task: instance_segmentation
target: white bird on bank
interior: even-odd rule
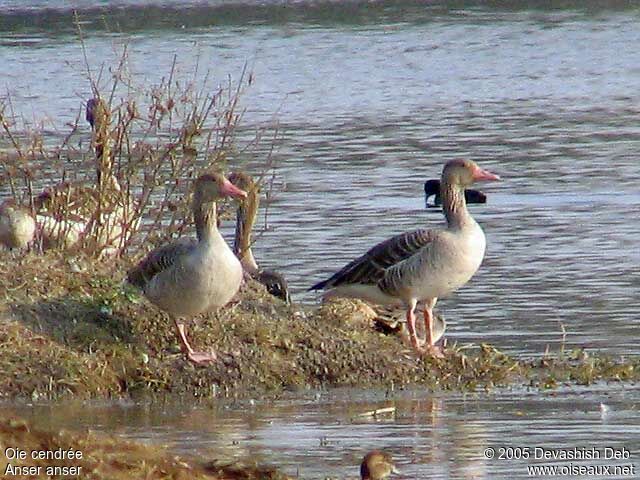
[[[12,199],[3,201],[0,205],[0,244],[11,250],[16,249],[22,250],[27,248],[33,241],[36,228],[35,221],[29,210],[16,204]]]

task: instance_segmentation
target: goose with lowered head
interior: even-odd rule
[[[441,180],[441,192],[443,200],[443,210],[447,223],[447,229],[423,229],[402,233],[380,243],[327,279],[312,286],[310,290],[327,289],[326,297],[335,296],[360,298],[374,303],[392,305],[401,303],[405,306],[410,339],[415,351],[429,353],[435,356],[442,356],[441,350],[434,345],[433,320],[433,310],[438,298],[449,294],[466,284],[478,269],[484,257],[486,242],[484,232],[467,210],[464,194],[465,188],[480,180],[499,180],[498,176],[483,169],[471,160],[458,159],[447,162],[443,169]],[[417,338],[415,326],[415,310],[418,302],[424,302],[423,316],[425,324],[426,338],[423,344]]]
[[[234,172],[229,175],[229,179],[233,184],[247,192],[247,197],[238,205],[234,246],[234,252],[238,257],[246,272],[253,278],[264,285],[269,293],[287,303],[291,303],[290,295],[287,282],[283,275],[274,270],[260,268],[253,255],[251,234],[256,221],[259,205],[259,187],[250,175],[243,172]]]
[[[226,305],[238,291],[242,281],[242,266],[222,236],[217,227],[217,201],[228,196],[245,198],[247,193],[234,185],[220,173],[200,175],[195,182],[195,191],[193,199],[193,212],[196,229],[197,240],[184,237],[153,250],[135,267],[128,272],[128,282],[142,289],[149,300],[172,317],[184,352],[188,360],[196,364],[205,364],[215,361],[217,357],[214,352],[199,352],[194,350],[187,339],[184,318],[194,316]]]

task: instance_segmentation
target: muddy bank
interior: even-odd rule
[[[171,454],[161,447],[149,446],[91,433],[51,432],[40,430],[20,419],[0,417],[0,443],[2,450],[0,457],[0,472],[8,478],[84,478],[113,480],[140,478],[157,480],[168,479],[176,480],[225,479],[261,479],[284,480],[289,478],[272,467],[236,464],[222,464],[213,460],[205,461],[178,457]]]
[[[201,397],[277,394],[283,390],[345,386],[397,388],[416,384],[435,389],[468,390],[513,384],[550,388],[567,381],[588,384],[599,380],[628,381],[639,379],[640,361],[586,355],[580,352],[534,360],[512,358],[486,345],[474,349],[450,348],[446,359],[417,358],[397,335],[381,333],[372,327],[371,316],[360,302],[343,301],[322,306],[290,306],[268,295],[259,283],[246,284],[234,304],[218,312],[199,317],[189,333],[196,349],[214,348],[223,360],[208,367],[195,367],[184,360],[176,340],[172,322],[132,288],[122,283],[128,262],[101,263],[81,256],[69,257],[53,252],[43,255],[29,254],[21,258],[2,251],[0,257],[0,370],[6,373],[0,380],[0,391],[5,398],[56,398],[67,395],[103,398],[162,393],[194,395]]]

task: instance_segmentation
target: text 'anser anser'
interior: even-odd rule
[[[415,327],[415,309],[418,302],[424,302],[424,315],[427,352],[440,357],[442,353],[434,346],[433,323],[433,309],[438,298],[453,292],[468,282],[478,269],[484,257],[486,242],[484,232],[467,210],[464,195],[465,188],[480,180],[499,180],[498,176],[480,168],[473,160],[450,160],[444,167],[441,180],[441,192],[443,200],[443,211],[447,221],[447,228],[443,230],[432,230],[422,229],[400,234],[378,244],[362,256],[354,260],[328,279],[312,286],[310,290],[329,289],[325,297],[331,296],[354,297],[380,304],[397,304],[401,302],[405,305],[411,343],[417,351],[425,352],[417,337]]]

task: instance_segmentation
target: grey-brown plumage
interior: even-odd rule
[[[168,269],[175,263],[177,259],[189,253],[196,247],[198,243],[194,238],[182,237],[170,243],[157,248],[151,252],[135,267],[128,271],[127,281],[132,285],[142,289],[158,274]]]
[[[479,180],[499,180],[498,176],[484,170],[472,161],[460,159],[450,161],[444,166],[441,181],[441,193],[443,201],[443,212],[447,222],[447,229],[417,230],[397,235],[377,245],[326,280],[315,284],[311,289],[328,289],[324,297],[337,296],[357,298],[383,305],[405,305],[411,344],[418,352],[425,352],[416,336],[415,321],[415,309],[419,302],[423,303],[427,351],[437,356],[442,356],[442,352],[434,346],[433,310],[438,298],[449,294],[466,284],[478,269],[484,256],[486,241],[484,232],[467,210],[464,193],[466,187]]]
[[[16,204],[12,199],[0,203],[0,245],[4,245],[7,249],[26,249],[33,241],[36,229],[36,225],[33,217],[28,209]]]
[[[180,239],[155,249],[135,267],[128,272],[128,282],[142,289],[146,297],[158,307],[169,314],[174,320],[183,349],[188,359],[197,364],[207,363],[215,360],[216,356],[211,352],[195,352],[186,338],[184,321],[178,319],[194,316],[226,305],[238,291],[242,280],[242,266],[231,250],[218,230],[216,201],[226,196],[246,197],[246,193],[233,185],[222,174],[205,174],[196,179],[193,203],[193,213],[196,226],[197,241],[192,239]]]
[[[284,276],[275,270],[263,269],[259,267],[252,253],[252,243],[251,236],[253,227],[256,222],[260,199],[259,194],[259,186],[250,175],[243,172],[233,172],[229,177],[230,181],[248,193],[246,199],[238,205],[235,236],[233,251],[240,260],[246,272],[254,279],[264,285],[269,293],[289,304],[291,300],[287,282]]]
[[[426,229],[421,229],[399,234],[376,245],[360,257],[355,259],[329,278],[312,286],[308,290],[315,290],[333,288],[345,284],[377,284],[384,279],[387,269],[405,259],[409,258],[433,240],[433,232]]]

